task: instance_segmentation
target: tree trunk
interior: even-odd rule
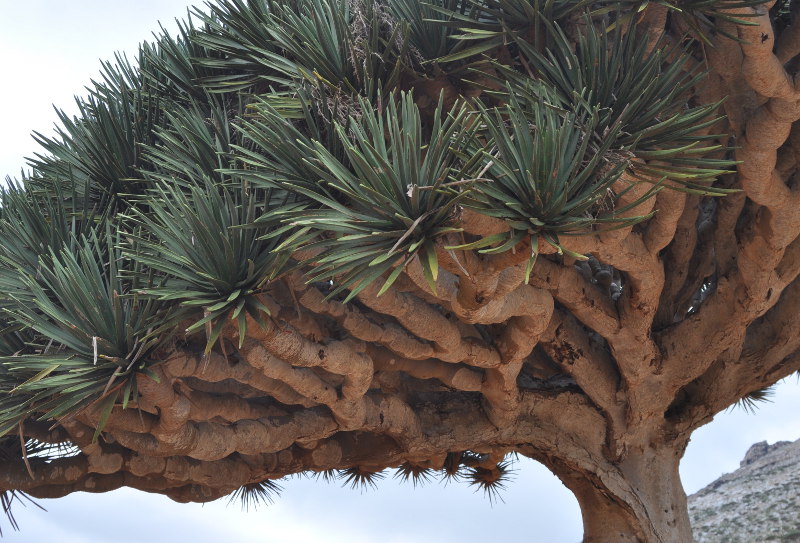
[[[580,467],[553,458],[547,459],[546,464],[575,495],[581,508],[584,526],[584,543],[690,543],[692,539],[686,495],[682,487],[678,469],[679,461],[683,454],[684,446],[674,447],[649,447],[639,452],[631,453],[620,463],[600,463],[588,467],[584,461]]]

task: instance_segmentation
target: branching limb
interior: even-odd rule
[[[374,283],[358,294],[358,299],[368,307],[380,313],[394,317],[402,326],[415,335],[436,345],[435,357],[448,362],[461,362],[478,367],[494,367],[500,363],[500,354],[477,338],[464,338],[458,326],[434,308],[413,295],[390,289],[381,296],[377,296],[379,286]]]
[[[540,344],[547,354],[560,365],[564,372],[571,376],[579,386],[595,404],[614,419],[618,415],[620,377],[611,355],[597,345],[592,344],[586,331],[574,317],[563,310],[558,310],[542,338]]]
[[[307,289],[300,298],[299,302],[315,313],[326,315],[336,320],[338,324],[354,337],[365,342],[376,343],[384,346],[403,357],[415,360],[422,360],[434,356],[434,349],[430,344],[420,340],[409,333],[401,327],[389,322],[379,323],[373,321],[354,304],[344,304],[331,300],[325,300],[323,295],[319,290],[312,287]]]
[[[177,353],[164,363],[165,372],[176,378],[185,378],[190,377],[211,383],[217,383],[230,379],[259,391],[286,405],[302,405],[307,408],[320,403],[299,393],[286,382],[266,376],[263,368],[259,369],[248,364],[243,357],[239,357],[235,360],[226,359],[222,354],[212,352],[205,356]],[[272,366],[281,366],[276,374],[308,372],[304,370],[297,370],[293,372],[287,366],[276,361]],[[294,384],[297,380],[289,379]]]
[[[675,320],[676,316],[681,314],[681,305],[677,300],[693,270],[698,268],[688,265],[696,253],[699,233],[697,226],[700,200],[698,195],[690,195],[687,200],[676,226],[675,232],[672,240],[662,255],[662,260],[665,272],[665,283],[660,297],[659,306],[654,323],[654,329],[658,330],[672,324]],[[710,255],[710,251],[700,251],[700,254]]]
[[[618,318],[617,311],[609,297],[600,291],[597,287],[586,280],[574,266],[567,266],[558,264],[545,258],[540,258],[532,270],[531,285],[549,290],[557,301],[569,310],[579,320],[589,328],[606,337],[613,335],[619,328],[620,324]]]
[[[387,351],[369,347],[368,352],[374,362],[376,371],[391,372],[402,372],[418,379],[436,379],[444,385],[461,391],[476,392],[481,391],[483,378],[481,373],[468,367],[442,362],[436,359],[418,360],[401,358]]]

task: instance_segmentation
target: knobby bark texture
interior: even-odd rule
[[[272,314],[265,327],[251,321],[241,347],[232,327],[209,356],[189,337],[164,350],[152,377],[141,376],[137,403],[114,408],[99,439],[91,439],[101,413],[93,407],[56,425],[28,424],[19,431],[44,443],[75,443],[80,453],[48,463],[32,459],[0,465],[0,486],[48,499],[78,491],[101,492],[125,486],[164,494],[180,502],[214,500],[241,487],[301,472],[354,468],[366,474],[392,467],[444,469],[465,462],[490,471],[511,451],[542,461],[574,492],[582,508],[586,542],[663,542],[692,540],[678,465],[691,433],[734,402],[800,369],[800,199],[796,181],[800,163],[800,83],[795,79],[800,42],[800,22],[793,21],[777,35],[767,13],[770,3],[752,8],[737,7],[731,14],[749,16],[751,27],[718,22],[739,41],[713,34],[706,50],[710,75],[697,85],[697,98],[707,104],[723,98],[726,117],[708,131],[727,134],[741,163],[725,184],[742,191],[719,199],[665,189],[632,215],[658,211],[646,222],[621,230],[562,240],[566,248],[592,257],[585,263],[554,252],[544,241],[529,282],[524,282],[530,240],[499,256],[443,248],[464,243],[460,233],[439,242],[436,290],[431,288],[418,261],[411,261],[393,287],[378,297],[378,284],[366,288],[348,303],[326,297],[330,285],[290,274],[270,283],[262,298]],[[677,39],[681,29],[669,28],[665,8],[651,4],[643,15],[650,38]],[[458,223],[469,234],[490,235],[506,226],[465,210]]]

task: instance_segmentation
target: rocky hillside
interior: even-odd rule
[[[749,449],[738,470],[723,476],[689,498],[690,515],[696,543],[719,543],[800,542],[800,440],[793,442],[778,442],[770,446],[765,442],[756,443]]]

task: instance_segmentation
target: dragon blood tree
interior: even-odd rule
[[[51,498],[79,491],[102,492],[125,486],[161,493],[177,501],[208,501],[233,493],[256,497],[288,474],[320,472],[366,481],[389,467],[416,481],[436,470],[465,474],[490,489],[503,480],[506,454],[519,453],[544,463],[578,497],[587,541],[691,541],[691,531],[677,467],[692,432],[734,402],[756,400],[765,388],[800,368],[800,196],[795,184],[800,167],[800,87],[795,83],[800,37],[794,4],[750,0],[607,1],[453,0],[220,0],[191,15],[175,37],[163,32],[135,60],[109,62],[72,119],[63,113],[56,137],[36,136],[45,151],[31,160],[31,173],[0,194],[0,487],[5,505],[16,493]]]

